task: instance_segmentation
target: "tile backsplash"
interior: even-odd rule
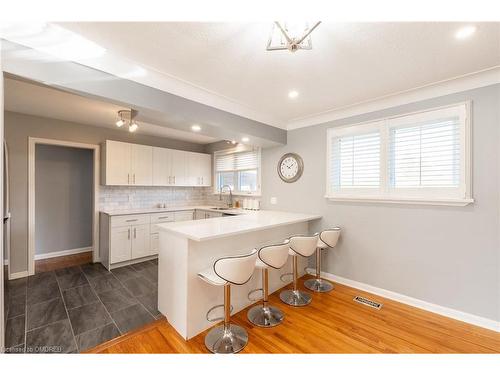
[[[109,211],[114,210],[148,208],[158,207],[159,204],[165,203],[167,207],[207,205],[220,205],[219,197],[213,194],[213,187],[132,187],[110,186],[100,186],[99,204],[100,210]]]

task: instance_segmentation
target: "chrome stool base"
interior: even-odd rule
[[[312,299],[311,295],[306,292],[298,290],[285,290],[280,293],[280,298],[283,303],[296,307],[305,306],[311,303]]]
[[[224,325],[220,325],[213,328],[208,332],[205,338],[205,344],[208,350],[216,354],[232,354],[240,352],[248,344],[248,335],[245,329],[237,325],[229,324],[229,328],[225,329]]]
[[[281,310],[273,306],[266,306],[258,305],[251,308],[248,312],[247,316],[249,321],[253,324],[257,326],[267,328],[276,326],[282,323],[284,319],[284,315]]]
[[[304,286],[308,289],[313,291],[322,293],[323,292],[328,292],[334,289],[334,288],[333,284],[329,282],[322,279],[309,279],[304,282]]]

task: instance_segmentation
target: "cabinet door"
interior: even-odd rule
[[[153,147],[153,166],[152,170],[153,184],[155,186],[168,186],[173,184],[172,169],[172,155],[171,150],[157,147]]]
[[[127,143],[112,141],[106,141],[105,148],[105,184],[108,185],[128,185],[132,183],[130,174],[131,164],[131,145]]]
[[[206,217],[207,219],[210,218],[222,217],[223,215],[222,213],[218,212],[207,212]]]
[[[131,260],[131,239],[132,235],[130,226],[126,227],[119,227],[111,228],[110,249],[110,263],[116,263]]]
[[[151,255],[157,255],[159,252],[159,233],[153,233],[155,234],[151,234],[150,254]]]
[[[149,224],[145,224],[141,225],[131,226],[132,250],[132,259],[144,257],[150,255],[150,228]]]
[[[199,166],[201,182],[202,187],[203,186],[210,186],[212,185],[211,180],[212,182],[212,158],[210,154],[199,154]]]
[[[188,186],[200,186],[201,184],[200,164],[200,160],[199,156],[200,154],[192,152],[188,152],[186,157],[187,161],[187,171],[186,182]]]
[[[186,178],[187,170],[187,152],[175,150],[171,150],[171,168],[173,180],[173,185],[178,186],[186,186],[187,184]]]
[[[153,165],[152,147],[148,146],[132,144],[131,147],[131,163],[132,181],[131,181],[133,185],[148,186],[152,186],[152,163]]]
[[[176,213],[175,211],[174,217],[176,222],[180,221],[184,221],[193,220],[194,218],[194,211],[177,211]]]
[[[206,212],[201,210],[195,210],[194,216],[194,220],[206,219],[205,218]]]

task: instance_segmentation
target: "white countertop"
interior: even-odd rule
[[[227,214],[238,215],[245,214],[252,211],[240,209],[236,209],[218,210],[214,209],[214,205],[210,206],[184,206],[161,208],[149,208],[127,209],[122,210],[102,211],[100,212],[107,215],[112,216],[132,215],[143,214],[170,212],[180,211],[201,210],[206,211],[223,213]]]
[[[261,210],[259,211],[247,211],[246,215],[236,216],[228,216],[206,220],[175,222],[157,224],[158,229],[165,231],[196,241],[201,241],[230,236],[237,234],[245,233],[267,229],[280,226],[321,219],[320,215],[275,211]]]

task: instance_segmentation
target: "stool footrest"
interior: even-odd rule
[[[206,320],[210,322],[215,322],[219,321],[224,320],[224,316],[220,317],[210,318],[209,316],[212,311],[218,308],[223,308],[224,306],[224,304],[220,304],[212,307],[207,311],[206,316]],[[230,313],[234,312],[233,311],[233,305],[231,305],[230,308]]]
[[[254,302],[258,301],[262,299],[264,295],[263,294],[263,288],[257,288],[249,291],[247,296],[250,301]],[[257,292],[261,292],[262,293],[260,297],[256,298],[252,298],[251,295]]]

